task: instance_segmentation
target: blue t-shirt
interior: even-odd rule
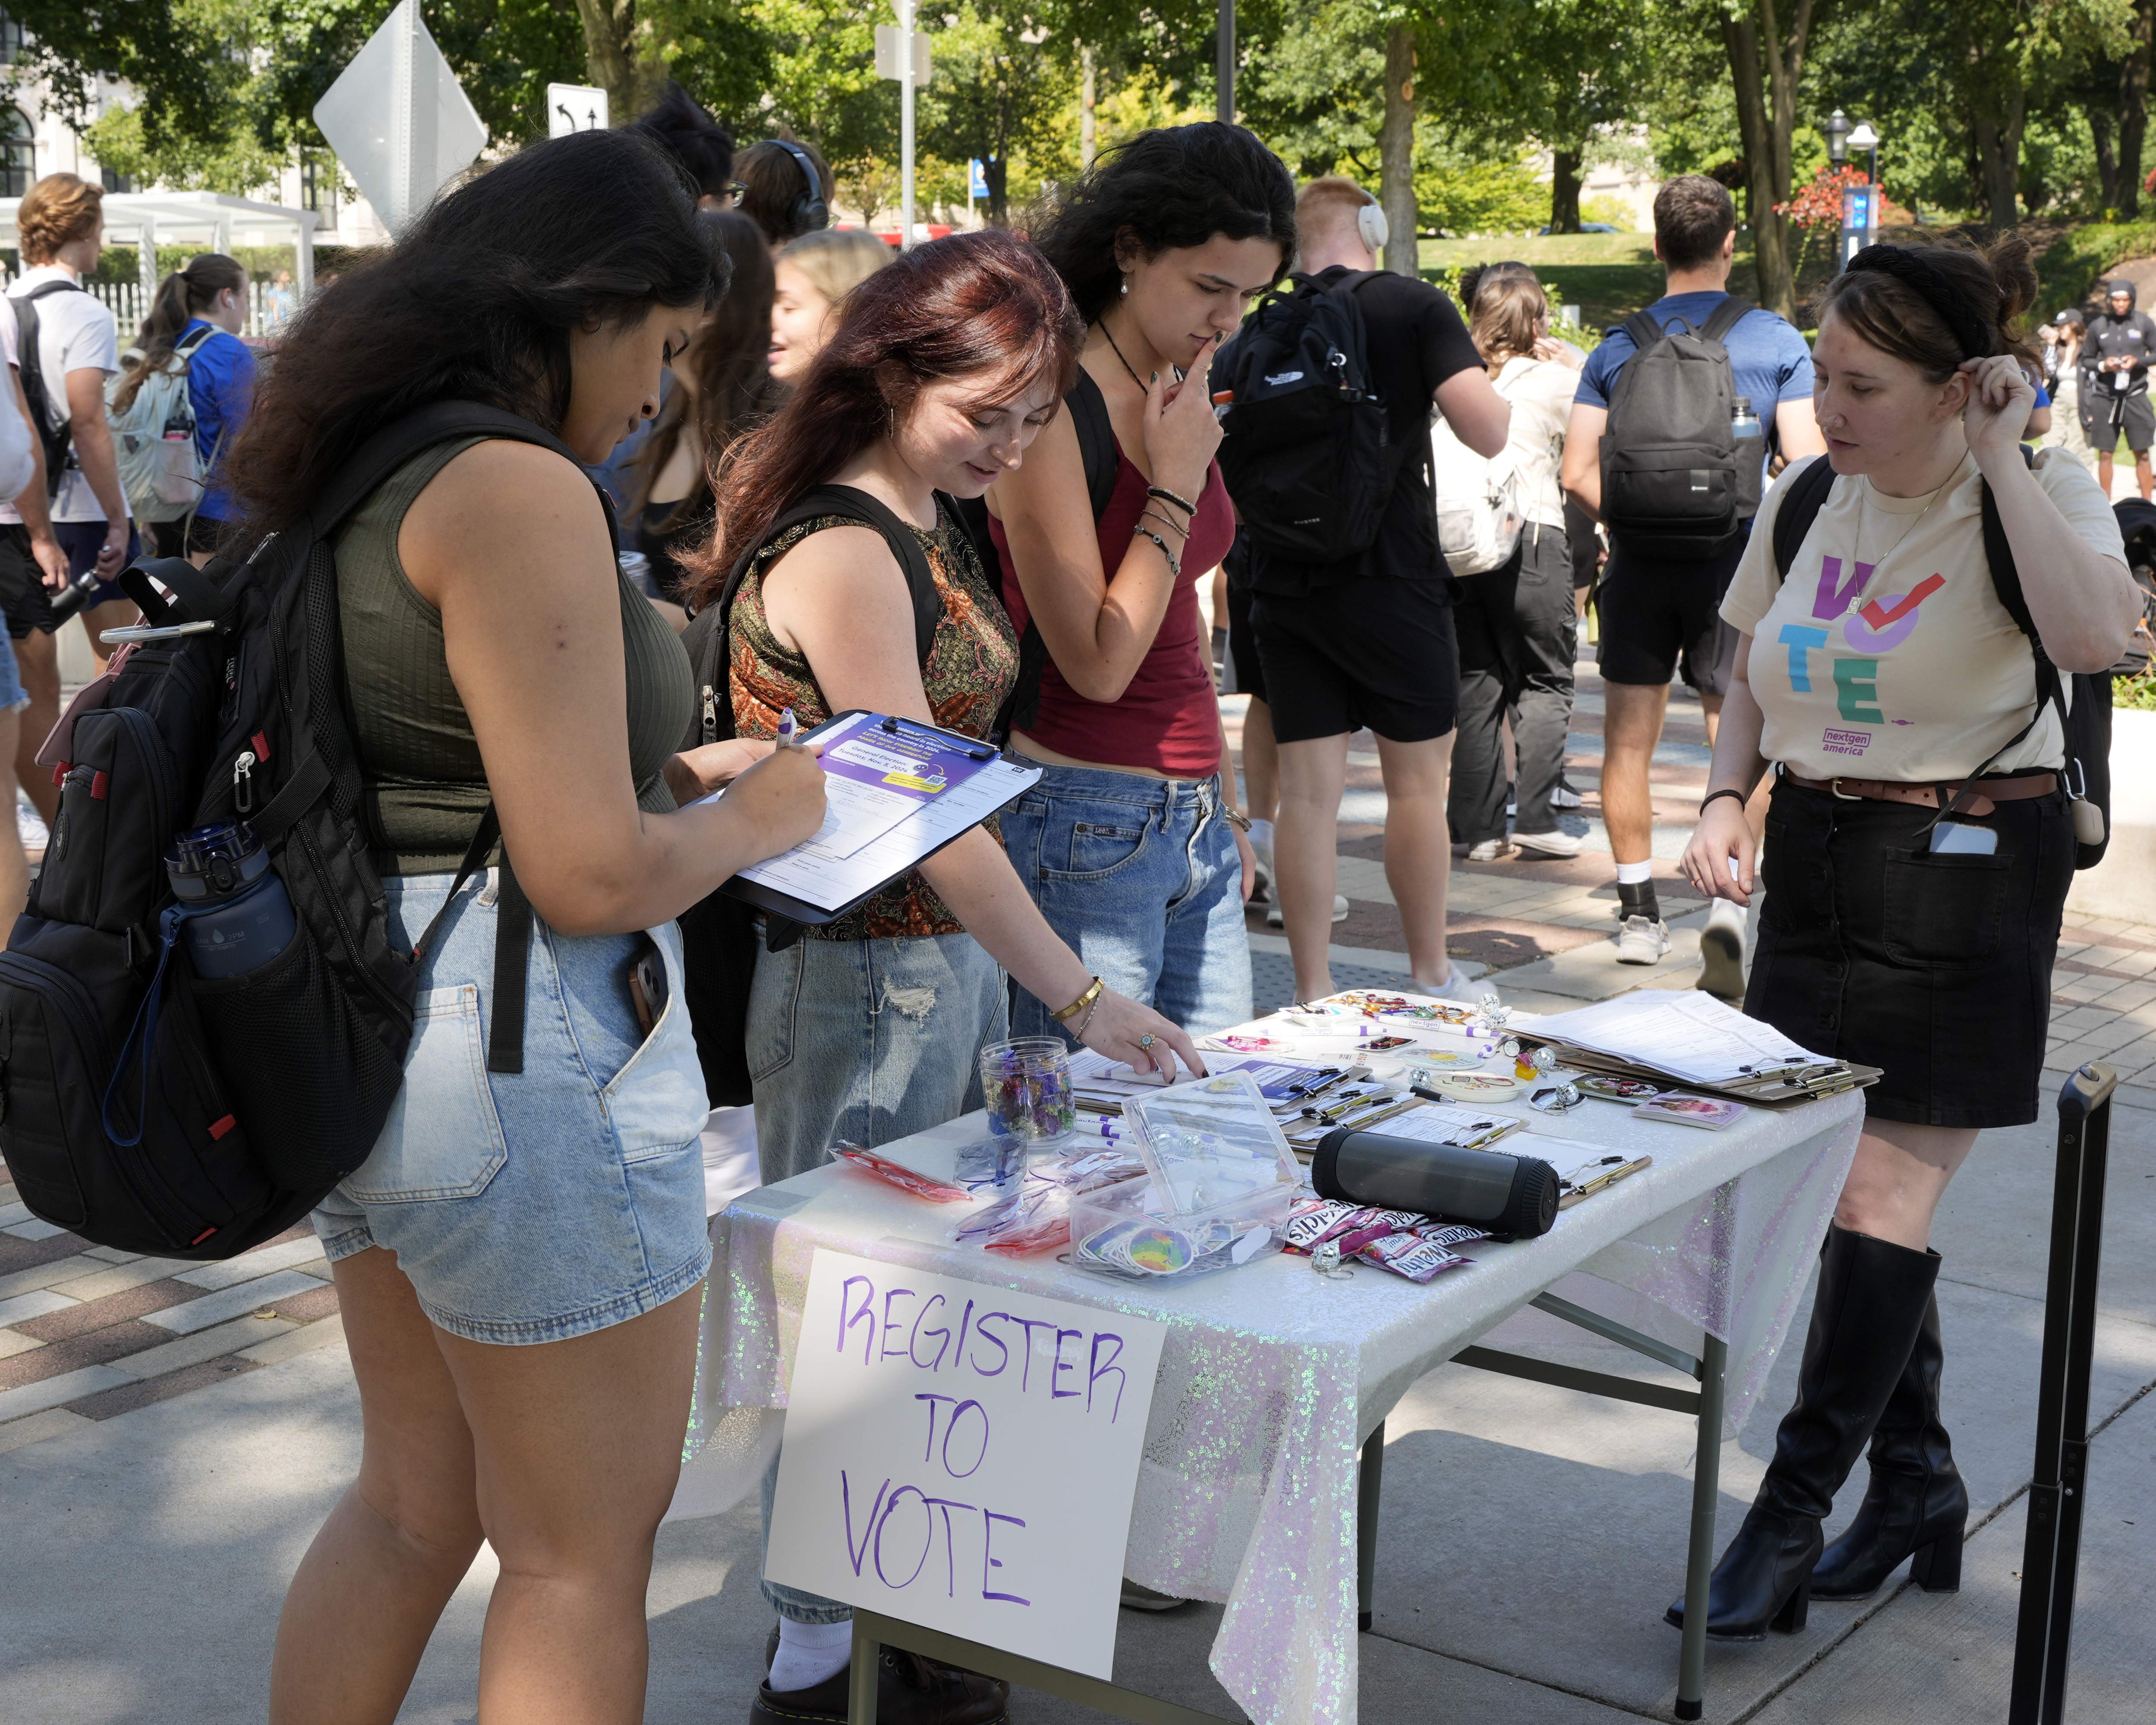
[[[1774,403],[1810,399],[1814,372],[1810,347],[1800,332],[1777,314],[1756,307],[1736,324],[1723,340],[1734,372],[1736,393],[1750,398],[1753,410],[1764,423]],[[1602,343],[1587,357],[1574,403],[1607,409],[1618,371],[1637,350],[1630,335],[1620,327],[1609,330]],[[1646,309],[1666,331],[1681,318],[1696,328],[1703,325],[1728,295],[1719,290],[1702,290],[1666,296]]]
[[[196,418],[198,454],[210,479],[196,512],[209,520],[228,520],[237,513],[237,506],[223,485],[219,472],[224,456],[237,439],[249,409],[256,368],[253,352],[243,341],[218,328],[189,357],[189,396]],[[192,319],[178,338],[183,341],[198,330],[212,327],[203,319]]]

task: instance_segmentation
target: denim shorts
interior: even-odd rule
[[[592,1332],[650,1312],[696,1286],[709,1268],[700,1134],[709,1108],[681,987],[681,945],[673,923],[643,934],[566,937],[535,920],[527,982],[523,1071],[502,1075],[485,1070],[496,922],[494,872],[469,882],[423,965],[417,1024],[401,1090],[369,1158],[316,1208],[314,1224],[332,1261],[376,1245],[393,1251],[431,1322],[467,1340],[501,1344],[543,1343]],[[387,879],[392,938],[409,945],[446,901],[453,875]],[[648,941],[664,955],[668,999],[649,1036],[640,1034],[626,978]]]
[[[28,706],[30,697],[21,682],[17,659],[12,644],[4,631],[0,631],[0,714],[18,712]]]
[[[1194,1036],[1213,1034],[1248,1019],[1252,1014],[1251,973],[1238,846],[1220,806],[1219,779],[1165,780],[1103,769],[1048,765],[1038,783],[999,818],[1006,853],[1050,926],[1109,987],[1152,1008]],[[1011,998],[1011,1035],[1066,1034],[1049,1014],[1066,1002],[1042,1003],[1014,985]]]

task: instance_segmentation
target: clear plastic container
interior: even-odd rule
[[[992,1142],[1065,1148],[1075,1129],[1076,1108],[1067,1045],[1057,1036],[1017,1038],[988,1045],[980,1050],[979,1063],[988,1129]]]
[[[1301,1189],[1286,1183],[1245,1189],[1215,1204],[1188,1213],[1167,1213],[1152,1181],[1133,1179],[1072,1197],[1069,1205],[1070,1250],[1067,1260],[1073,1267],[1132,1283],[1188,1281],[1257,1260],[1281,1249],[1288,1216]]]

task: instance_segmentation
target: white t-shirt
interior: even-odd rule
[[[35,456],[31,429],[16,404],[14,391],[11,387],[0,389],[0,498],[13,499],[29,484],[35,470]],[[0,311],[0,382],[4,382],[16,365],[16,343],[13,317]],[[0,506],[0,519],[18,519],[11,503]]]
[[[1559,478],[1565,432],[1580,372],[1556,361],[1517,357],[1507,361],[1494,384],[1497,393],[1512,405],[1507,445],[1517,484],[1517,493],[1528,521],[1559,529],[1565,526],[1563,501]]]
[[[69,372],[92,368],[100,372],[100,382],[118,369],[119,360],[115,316],[90,293],[80,291],[49,294],[38,301],[39,365],[45,382],[49,412],[56,425],[68,418],[66,378]],[[106,513],[80,470],[71,467],[62,481],[50,513],[54,522],[101,521]],[[25,270],[6,290],[9,300],[19,300],[49,281],[75,281],[72,273],[56,264]],[[17,315],[11,305],[1,319],[9,363],[18,365]],[[0,504],[0,521],[20,521],[19,515],[10,503]]]
[[[1792,463],[1763,501],[1720,615],[1753,639],[1747,675],[1765,719],[1761,754],[1810,778],[1845,776],[1920,783],[1957,780],[1978,768],[2030,721],[2036,696],[2031,644],[1998,600],[1982,543],[1979,471],[1968,458],[1935,499],[1886,497],[1861,476],[1838,476],[1783,582],[1778,580],[1773,548],[1774,517],[1804,462]],[[2124,561],[2123,538],[2110,506],[2087,469],[2065,451],[2046,448],[2035,454],[2035,475],[2071,528],[2100,553]],[[2061,765],[2065,749],[2057,712],[2048,706],[2033,731],[1996,763],[1993,771]],[[2035,586],[2043,572],[2022,567],[2024,588]]]

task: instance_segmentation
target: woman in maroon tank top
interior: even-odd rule
[[[1021,700],[1011,745],[1047,768],[1039,785],[1003,817],[1005,848],[1050,924],[1107,983],[1199,1035],[1247,1019],[1252,1002],[1243,911],[1253,865],[1225,753],[1198,589],[1233,542],[1234,517],[1214,455],[1220,434],[1207,388],[1207,367],[1252,298],[1280,279],[1293,249],[1293,182],[1281,162],[1245,128],[1208,123],[1142,133],[1076,182],[1039,241],[1089,325],[1079,382],[1019,469],[997,480],[989,499],[1007,603],[1019,628],[1033,624],[1048,651],[1034,711]],[[1113,483],[1096,512],[1078,421],[1102,415],[1112,433]],[[1030,999],[1014,994],[1013,1034],[1046,1034],[1055,1028]]]

